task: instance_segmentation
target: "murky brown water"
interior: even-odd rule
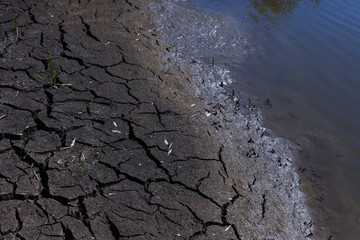
[[[258,0],[239,1],[233,0],[190,0],[194,7],[227,16],[234,24],[233,31],[238,31],[243,36],[241,40],[249,46],[242,52],[229,52],[203,51],[198,53],[204,58],[212,59],[230,68],[233,79],[237,80],[232,86],[240,92],[249,92],[259,97],[258,104],[265,103],[268,98],[272,106],[270,110],[264,105],[264,114],[267,120],[266,125],[278,134],[290,139],[303,150],[299,152],[302,164],[311,169],[313,178],[318,181],[322,198],[321,204],[330,217],[339,225],[341,233],[337,235],[341,239],[356,239],[360,233],[360,174],[360,66],[360,0],[341,0],[328,1],[324,0],[282,1]],[[230,31],[227,37],[225,32],[224,38],[234,36]]]

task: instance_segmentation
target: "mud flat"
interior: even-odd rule
[[[239,187],[242,198],[231,205],[228,215],[239,231],[240,238],[249,239],[284,239],[291,238],[296,239],[314,237],[315,232],[312,219],[306,204],[306,197],[301,189],[301,181],[296,171],[296,166],[294,156],[290,150],[291,144],[284,139],[273,136],[270,130],[263,127],[261,113],[244,92],[244,98],[240,99],[233,94],[229,87],[233,81],[227,68],[223,66],[217,66],[216,61],[224,55],[241,60],[237,52],[243,55],[256,53],[256,49],[246,42],[245,34],[234,32],[229,36],[228,31],[234,29],[230,20],[222,16],[192,9],[182,1],[161,1],[150,8],[160,16],[158,31],[162,33],[162,37],[169,45],[170,51],[164,53],[163,64],[170,69],[177,69],[185,74],[194,94],[203,102],[203,110],[199,109],[201,122],[206,122],[208,126],[208,132],[214,142],[221,146],[222,159],[227,169],[227,176],[235,186]]]
[[[312,221],[294,164],[294,158],[285,139],[273,137],[270,131],[261,126],[261,114],[251,102],[241,102],[223,88],[231,81],[227,70],[213,64],[205,64],[199,59],[189,59],[166,36],[184,19],[171,14],[182,14],[181,9],[169,2],[119,1],[2,1],[0,11],[1,38],[0,45],[0,133],[0,239],[250,239],[310,239],[316,236],[316,224]],[[56,85],[51,79],[51,61],[59,73]]]

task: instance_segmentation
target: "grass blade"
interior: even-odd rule
[[[48,45],[47,49],[48,57],[48,62],[50,70],[51,77],[53,85],[56,85],[57,83],[59,70],[59,67],[56,71],[54,66],[53,59],[51,57],[50,53],[50,49]]]

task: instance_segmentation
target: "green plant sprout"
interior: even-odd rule
[[[14,206],[15,209],[19,208],[21,203],[22,202],[18,201],[17,202]]]
[[[55,86],[57,84],[59,71],[59,66],[57,70],[55,70],[54,64],[50,54],[50,48],[48,45],[47,49],[48,57],[48,62],[50,70],[50,74],[51,74],[50,76],[52,80],[53,85]]]
[[[169,74],[169,72],[171,68],[171,66],[166,66],[166,68],[160,72],[163,72],[165,74]]]
[[[17,26],[17,20],[16,16],[14,17],[13,18],[13,29],[15,33],[16,31],[16,35],[18,38],[19,34],[19,31],[17,30],[19,30]]]
[[[28,71],[29,69],[29,73],[30,72],[42,80],[45,80],[45,78],[39,74],[33,71],[31,71],[33,70],[29,68]]]
[[[13,17],[13,28],[15,32],[17,28],[17,18],[15,17]]]
[[[47,46],[47,50],[48,64],[50,71],[50,80],[52,81],[52,85],[57,85],[58,80],[58,76],[60,67],[56,68],[58,69],[56,71],[55,68],[53,60],[50,53],[50,48],[51,47]],[[33,69],[29,68],[28,71],[30,72],[40,79],[45,81],[46,79],[46,78],[39,74],[31,70]]]

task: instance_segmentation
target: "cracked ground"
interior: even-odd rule
[[[251,234],[251,229],[246,233],[242,229],[255,223],[246,218],[256,219],[257,224],[267,221],[271,214],[267,212],[271,199],[266,192],[256,192],[257,175],[251,173],[244,189],[225,160],[224,146],[214,141],[207,125],[196,118],[201,100],[189,97],[179,81],[190,81],[180,70],[172,69],[172,74],[158,59],[158,51],[171,51],[159,42],[152,18],[140,1],[121,0],[113,1],[35,1],[5,0],[0,3],[0,191],[0,239],[171,239],[263,239]],[[244,153],[246,159],[259,157],[254,148]],[[51,76],[51,62],[58,73],[55,86]],[[281,232],[276,226],[270,226],[262,231]],[[254,201],[248,196],[257,195]]]

